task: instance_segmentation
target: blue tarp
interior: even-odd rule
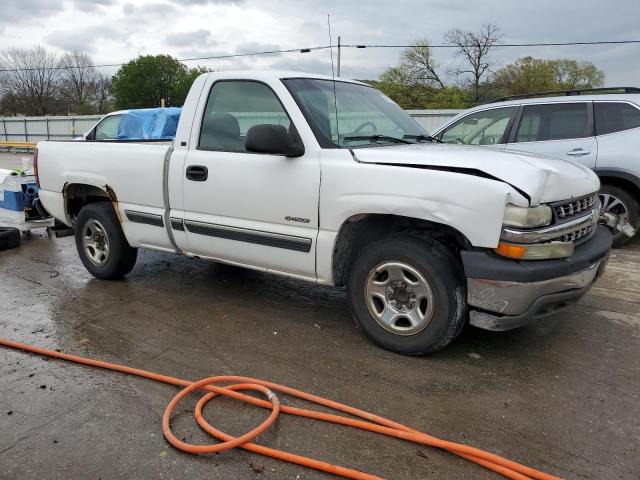
[[[171,107],[167,108],[155,108],[130,110],[124,114],[118,128],[117,139],[171,139],[175,137],[178,123],[182,109],[177,107]]]

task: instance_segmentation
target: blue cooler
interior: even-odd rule
[[[0,226],[19,228],[22,232],[37,227],[47,227],[53,225],[53,219],[41,219],[34,205],[38,195],[38,189],[34,175],[15,175],[13,171],[9,170],[0,169]]]

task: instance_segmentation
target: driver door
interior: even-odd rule
[[[201,123],[197,147],[188,150],[182,173],[184,208],[183,227],[186,235],[187,249],[190,253],[256,268],[315,278],[315,245],[317,234],[320,172],[318,155],[312,152],[296,158],[245,151],[245,136],[250,127],[259,124],[276,124],[285,126],[291,132],[295,131],[290,117],[274,91],[266,83],[243,80],[221,80],[214,83],[209,92]]]
[[[517,107],[499,107],[485,110],[481,110],[473,112],[458,120],[447,127],[438,135],[439,139],[446,143],[453,143],[469,145],[484,145],[499,146],[504,148],[508,139],[508,134],[516,113]]]

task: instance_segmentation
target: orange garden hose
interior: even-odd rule
[[[367,480],[381,480],[381,477],[306,457],[252,443],[255,438],[273,424],[281,412],[317,420],[348,426],[378,433],[416,443],[435,447],[448,451],[511,479],[520,480],[559,480],[559,477],[553,476],[485,451],[465,445],[439,439],[395,422],[359,409],[285,386],[253,378],[237,376],[215,376],[194,382],[121,365],[67,354],[0,338],[0,345],[41,355],[137,376],[177,386],[184,387],[168,404],[162,418],[162,427],[165,438],[177,449],[194,454],[218,452],[238,447],[264,455],[350,479]],[[202,414],[203,406],[220,394],[273,411],[261,425],[237,438],[216,429],[205,420]],[[183,398],[195,390],[205,390],[209,392],[198,401],[195,408],[195,419],[201,428],[223,442],[209,445],[193,445],[181,441],[171,432],[170,423],[172,411]],[[358,417],[362,420],[311,410],[281,405],[273,391],[279,392]],[[238,392],[250,390],[265,394],[267,401]],[[225,385],[217,384],[239,382]]]

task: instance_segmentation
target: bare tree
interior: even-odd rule
[[[55,54],[49,52],[40,45],[30,49],[10,48],[0,54],[0,88],[4,96],[9,96],[15,100],[15,108],[23,113],[38,115],[45,115],[53,112],[56,106],[56,94],[59,86],[61,74],[58,58]]]
[[[70,107],[86,106],[89,102],[92,91],[92,87],[96,80],[97,74],[90,57],[85,53],[77,51],[63,55],[60,61],[60,67],[64,69],[64,75],[61,88],[62,94],[68,101]]]
[[[463,75],[469,75],[475,103],[479,103],[480,97],[479,89],[483,77],[491,71],[492,64],[490,61],[490,54],[493,48],[500,43],[502,36],[499,28],[494,23],[488,23],[483,25],[480,31],[476,32],[465,31],[458,29],[454,29],[445,34],[445,40],[447,43],[455,46],[457,50],[457,55],[462,56],[467,64],[467,66],[454,70],[454,74],[458,76]]]
[[[412,46],[404,50],[402,54],[400,67],[411,82],[442,89],[446,87],[437,72],[439,67],[433,56],[429,41],[427,38],[417,40]]]
[[[91,91],[90,95],[97,110],[97,113],[102,114],[107,112],[111,95],[111,77],[98,72],[95,76],[91,85]]]

